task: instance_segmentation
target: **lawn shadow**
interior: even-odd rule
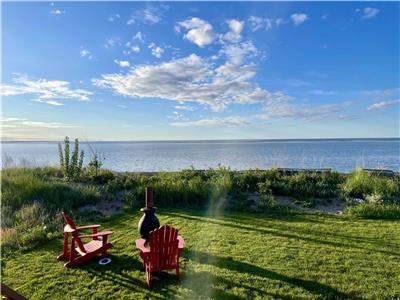
[[[266,298],[268,295],[270,298],[277,299],[292,300],[297,298],[295,298],[285,295],[270,292],[239,282],[233,282],[221,276],[218,276],[205,271],[198,271],[188,270],[182,281],[182,286],[191,290],[195,299],[229,299],[233,300],[242,299],[253,299],[257,297]],[[233,288],[235,289],[242,288],[247,292],[245,296],[234,295],[228,291]]]
[[[100,257],[95,259],[88,263],[80,265],[74,267],[86,272],[92,276],[111,282],[117,286],[127,289],[129,291],[135,291],[143,293],[151,299],[167,299],[172,297],[176,292],[175,287],[179,284],[174,273],[168,272],[158,272],[152,274],[152,285],[151,289],[148,289],[146,283],[146,275],[143,269],[143,265],[142,261],[137,259],[132,255],[116,255],[108,254],[107,257],[111,257],[112,261],[109,265],[102,266],[97,263]]]
[[[256,232],[286,238],[302,240],[308,242],[318,244],[323,244],[331,246],[343,248],[365,250],[369,251],[382,253],[387,255],[400,256],[400,253],[378,249],[374,249],[366,247],[359,246],[359,241],[355,241],[349,245],[349,240],[342,242],[330,241],[319,238],[310,237],[310,232],[303,231],[296,229],[297,233],[287,233],[288,228],[284,228],[284,231],[281,227],[277,229],[264,228],[260,228],[260,226],[253,225],[248,222],[244,223],[246,224],[241,223],[239,219],[234,219],[234,221],[226,221],[227,218],[224,216],[218,219],[216,218],[214,219],[208,216],[202,216],[204,217],[190,215],[181,213],[166,212],[164,215],[203,222],[240,229],[243,230]],[[321,234],[317,233],[316,232],[315,236],[321,237]],[[277,225],[268,224],[271,228]],[[377,242],[378,246],[380,244]]]
[[[95,276],[112,281],[116,284],[123,286],[130,289],[137,289],[137,287],[144,287],[143,282],[138,279],[128,275],[127,272],[135,270],[140,270],[141,266],[142,266],[140,262],[132,256],[126,255],[115,255],[109,254],[106,256],[112,259],[111,263],[103,266],[98,264],[100,257],[96,258],[85,264],[80,265],[73,267],[85,271]]]
[[[327,285],[315,281],[292,277],[266,269],[244,262],[234,260],[231,258],[213,255],[208,253],[197,251],[187,251],[182,255],[187,259],[192,260],[198,263],[212,265],[221,268],[255,277],[260,277],[265,279],[281,281],[293,286],[301,288],[315,295],[324,299],[364,299],[353,294],[347,294]],[[265,296],[269,295],[275,298],[286,299],[292,299],[292,298],[284,295],[270,294],[263,290],[257,289],[251,286],[243,285],[243,287],[249,290],[250,294],[254,292]],[[232,284],[220,278],[214,278],[219,282],[225,284]],[[207,276],[216,276],[210,274]]]

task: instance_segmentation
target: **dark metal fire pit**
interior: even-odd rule
[[[147,187],[146,190],[145,207],[141,208],[141,211],[144,212],[144,213],[140,220],[139,219],[138,228],[139,232],[142,238],[147,240],[148,242],[149,233],[153,230],[160,227],[160,223],[158,219],[155,214],[157,207],[153,207],[153,190],[151,187]]]

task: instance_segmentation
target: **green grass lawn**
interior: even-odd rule
[[[363,220],[349,217],[320,214],[295,213],[282,215],[278,214],[271,215],[239,213],[226,213],[216,218],[197,211],[160,209],[157,214],[162,224],[169,224],[179,229],[186,242],[186,246],[181,259],[182,281],[177,283],[173,272],[163,272],[153,277],[151,291],[146,288],[145,275],[141,270],[142,265],[134,240],[138,238],[137,225],[140,213],[124,213],[101,223],[104,229],[109,229],[115,232],[111,239],[114,245],[110,252],[112,263],[106,266],[97,265],[97,260],[87,264],[67,269],[55,259],[62,249],[62,238],[50,241],[27,252],[2,253],[2,281],[30,299],[139,299],[143,298],[160,299],[171,298],[194,299],[266,299],[270,298],[295,299],[321,298],[328,299],[391,299],[400,297],[400,221]]]

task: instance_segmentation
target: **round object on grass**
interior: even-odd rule
[[[101,265],[106,265],[110,263],[111,262],[111,258],[108,257],[100,259],[98,263]]]

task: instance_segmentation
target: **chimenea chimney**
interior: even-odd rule
[[[148,243],[149,232],[160,227],[160,223],[158,219],[155,214],[157,207],[153,207],[154,202],[153,201],[153,190],[150,186],[146,188],[145,199],[145,207],[141,208],[141,211],[145,213],[143,215],[139,221],[138,225],[138,229],[141,236],[144,240],[145,238]]]

